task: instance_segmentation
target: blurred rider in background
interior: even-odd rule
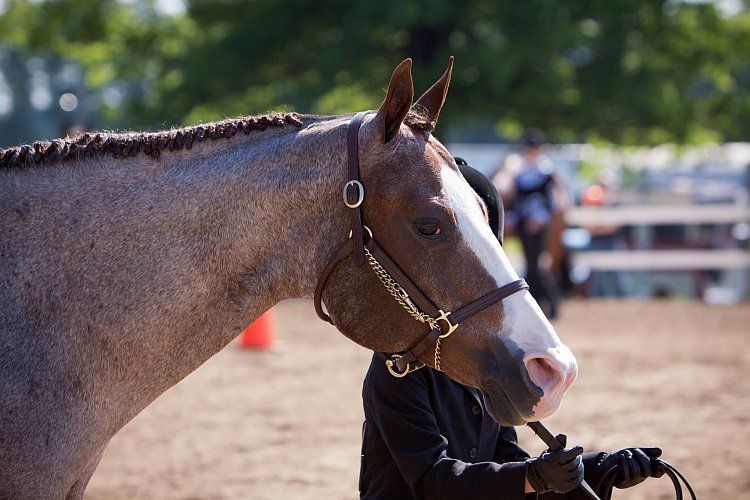
[[[528,129],[522,139],[522,156],[516,172],[501,171],[496,175],[513,175],[512,180],[508,179],[504,182],[493,179],[509,209],[506,214],[506,224],[513,228],[522,245],[526,264],[526,280],[530,287],[530,292],[550,319],[555,319],[558,314],[560,291],[555,281],[540,260],[547,249],[548,233],[555,218],[561,214],[568,205],[568,197],[564,185],[551,160],[543,151],[545,136],[540,129]]]

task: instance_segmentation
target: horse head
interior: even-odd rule
[[[364,191],[359,209],[370,236],[404,273],[386,277],[394,281],[409,280],[442,311],[451,312],[492,291],[519,279],[489,223],[486,205],[465,180],[448,150],[432,134],[448,90],[453,59],[444,75],[414,103],[411,62],[408,58],[394,70],[385,99],[378,111],[365,116],[356,133],[361,181]],[[481,389],[493,418],[505,425],[517,425],[541,419],[554,412],[577,373],[577,362],[568,348],[562,343],[527,289],[522,288],[465,319],[447,336],[445,330],[452,327],[450,319],[439,322],[444,338],[418,353],[419,362],[443,370],[455,381]],[[345,336],[372,350],[387,353],[402,353],[416,346],[430,330],[394,294],[394,288],[384,285],[384,276],[367,262],[357,262],[356,251],[331,269],[321,296],[334,323]]]

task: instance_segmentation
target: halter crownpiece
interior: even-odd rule
[[[347,154],[348,180],[344,187],[343,195],[345,200],[345,204],[350,210],[352,238],[354,242],[354,263],[359,268],[364,262],[364,236],[361,205],[365,195],[364,187],[359,180],[359,162],[358,153],[359,147],[358,134],[364,118],[370,111],[357,113],[350,123],[347,132]]]
[[[523,279],[516,280],[488,293],[453,312],[446,312],[436,307],[378,244],[369,228],[364,225],[362,211],[365,189],[359,179],[358,136],[362,121],[369,112],[358,112],[349,124],[347,132],[347,157],[348,179],[343,188],[343,202],[350,211],[351,227],[348,239],[334,254],[321,274],[315,290],[314,304],[317,315],[323,320],[333,324],[332,318],[322,309],[322,295],[325,285],[336,266],[351,255],[355,264],[358,268],[366,260],[388,292],[414,319],[429,326],[430,331],[418,343],[403,353],[378,353],[384,360],[389,371],[393,376],[402,377],[425,366],[418,358],[435,344],[434,368],[442,372],[440,353],[441,341],[451,335],[464,320],[511,295],[529,287]]]

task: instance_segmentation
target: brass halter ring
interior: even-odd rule
[[[387,359],[385,362],[387,368],[391,375],[397,378],[402,378],[409,374],[411,370],[409,364],[404,371],[399,373],[394,367],[396,366],[396,362],[401,358],[396,356],[395,359]]]
[[[388,370],[391,375],[397,378],[402,378],[409,374],[422,368],[427,365],[419,361],[417,362],[416,366],[411,366],[411,363],[407,364],[406,368],[401,372],[397,371],[397,367],[396,364],[402,356],[394,355],[389,359],[385,359],[385,364]]]
[[[435,345],[434,358],[434,366],[436,370],[443,371],[441,365],[441,341],[449,336],[456,330],[460,323],[452,324],[448,318],[448,316],[452,313],[439,310],[440,315],[434,319],[435,324],[442,319],[448,326],[448,331],[437,338]]]
[[[435,322],[441,321],[445,321],[448,327],[448,331],[440,336],[438,337],[441,339],[447,338],[449,336],[459,327],[459,323],[453,324],[448,318],[449,315],[451,315],[451,312],[445,312],[439,309],[440,315],[436,318],[434,318]]]

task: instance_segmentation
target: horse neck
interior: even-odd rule
[[[245,304],[251,314],[260,313],[282,299],[312,296],[317,278],[328,257],[346,236],[346,212],[338,201],[345,174],[345,119],[309,117],[301,130],[291,128],[207,143],[203,151],[180,151],[171,158],[165,155],[162,167],[147,166],[148,175],[154,182],[140,192],[133,205],[142,207],[158,195],[163,220],[178,227],[192,238],[191,242],[182,241],[183,246],[201,248],[202,267],[224,281],[231,300],[239,307]],[[141,227],[141,231],[165,232],[165,226]]]
[[[199,162],[175,165],[171,171],[178,172],[182,167],[191,172],[191,192],[179,194],[181,201],[170,208],[178,214],[203,206],[204,217],[197,217],[185,228],[196,232],[195,243],[205,254],[205,260],[193,278],[212,276],[214,292],[202,306],[213,316],[202,328],[217,334],[196,333],[196,341],[183,354],[184,359],[194,358],[194,362],[183,365],[182,370],[191,371],[191,365],[199,364],[230,341],[253,320],[279,301],[290,298],[309,298],[313,295],[317,279],[329,258],[346,237],[348,216],[340,200],[340,192],[346,177],[346,120],[324,120],[307,123],[302,130],[277,133],[268,137],[228,144]]]
[[[99,390],[134,398],[122,407],[125,420],[204,362],[276,302],[286,298],[311,296],[325,261],[346,236],[346,215],[338,194],[345,179],[345,120],[305,118],[303,129],[286,128],[197,144],[192,149],[165,153],[157,160],[142,155],[128,159],[101,158],[82,160],[76,164],[0,172],[0,190],[16,197],[0,200],[0,228],[7,227],[15,236],[4,239],[6,255],[26,256],[17,264],[7,263],[18,277],[0,292],[18,312],[41,300],[40,318],[18,315],[18,335],[44,324],[35,335],[58,344],[62,363],[77,370],[84,366],[108,366],[104,371],[80,375]],[[39,289],[23,289],[21,283],[32,284]]]
[[[226,246],[227,252],[215,254],[214,269],[224,271],[230,282],[230,296],[235,302],[252,301],[262,310],[285,298],[311,297],[318,277],[327,259],[346,236],[346,211],[339,201],[339,193],[345,177],[345,121],[327,121],[314,123],[297,133],[283,134],[250,144],[238,144],[236,149],[214,157],[210,163],[234,165],[227,174],[200,180],[200,190],[213,196],[212,207],[221,207],[223,227],[214,227],[210,234]],[[214,171],[215,167],[210,166],[201,173]]]

